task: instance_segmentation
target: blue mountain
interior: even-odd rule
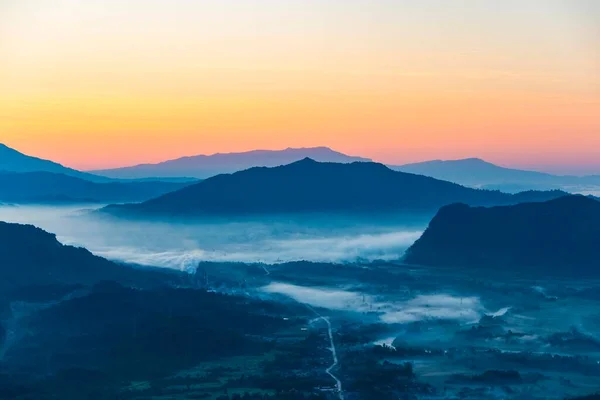
[[[372,160],[359,157],[349,156],[326,147],[315,147],[311,148],[289,148],[282,150],[257,150],[235,153],[219,153],[211,155],[200,155],[184,157],[155,164],[143,164],[130,167],[93,171],[92,172],[106,177],[117,178],[168,177],[177,177],[182,176],[200,178],[206,178],[225,173],[231,173],[258,166],[274,167],[291,163],[308,157],[317,161],[326,162],[347,163],[361,161],[367,162]]]
[[[514,204],[518,202],[544,200],[564,196],[565,192],[529,192],[513,195],[499,192],[474,189],[428,177],[394,171],[381,164],[369,162],[357,162],[348,164],[334,163],[321,163],[307,158],[288,165],[270,168],[258,167],[231,174],[218,175],[169,194],[138,204],[106,207],[103,211],[121,215],[140,215],[184,216],[306,213],[316,212],[365,213],[416,212],[435,212],[442,206],[457,202],[478,205]]]
[[[538,172],[501,167],[478,158],[469,158],[457,160],[435,160],[398,166],[389,166],[394,170],[428,176],[472,187],[495,189],[512,192],[535,189],[542,190],[560,189],[570,191],[577,191],[589,189],[600,189],[600,176],[564,176]]]
[[[139,181],[122,181],[94,182],[60,173],[42,172],[28,172],[22,173],[0,172],[0,200],[9,203],[97,202],[101,203],[114,202],[140,202],[180,189],[190,184],[185,182]]]
[[[41,171],[66,175],[94,182],[105,182],[110,181],[110,179],[92,174],[83,172],[67,167],[55,162],[27,155],[0,143],[0,171],[23,173],[24,172],[37,172]]]
[[[424,233],[407,252],[405,260],[408,264],[445,267],[465,267],[480,270],[499,270],[525,272],[532,272],[540,277],[554,274],[582,276],[599,276],[598,251],[600,243],[600,202],[593,198],[578,195],[563,197],[545,202],[530,203],[499,207],[473,207],[463,204],[454,204],[442,208],[432,220]]]

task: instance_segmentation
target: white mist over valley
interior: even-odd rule
[[[12,206],[0,206],[0,220],[17,223],[32,224],[57,235],[57,239],[63,243],[84,247],[97,255],[116,261],[185,270],[195,268],[199,261],[260,262],[269,264],[301,260],[320,262],[345,262],[399,259],[407,248],[420,236],[426,225],[426,219],[406,218],[379,222],[318,217],[303,219],[282,217],[278,218],[249,219],[238,221],[212,219],[204,221],[170,223],[123,220],[96,216],[93,211],[100,206],[49,206],[16,205]]]

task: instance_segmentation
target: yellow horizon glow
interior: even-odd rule
[[[186,155],[293,147],[328,146],[337,150],[389,163],[477,156],[504,164],[545,165],[600,165],[600,6],[590,0],[488,2],[463,0],[455,3],[392,1],[273,1],[232,0],[199,2],[146,0],[142,1],[9,0],[0,6],[0,141],[25,152],[81,169],[105,168],[161,161]]]

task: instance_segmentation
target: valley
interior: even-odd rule
[[[0,400],[600,400],[600,0],[216,0],[0,0]]]
[[[246,262],[189,257],[183,264],[170,264],[172,268],[188,271],[163,288],[152,286],[133,290],[119,284],[100,283],[90,286],[65,287],[62,283],[40,298],[40,289],[22,289],[18,303],[9,299],[10,307],[3,318],[4,342],[1,375],[4,398],[42,398],[58,391],[66,400],[85,393],[89,398],[150,399],[196,398],[217,399],[464,399],[564,399],[597,392],[600,375],[600,313],[600,280],[530,276],[502,270],[408,266],[398,260],[411,242],[393,247],[389,260],[361,256],[304,261]],[[349,231],[364,240],[366,232],[378,230],[373,226],[353,224],[345,220],[346,225],[330,223],[326,228],[304,232],[312,247],[325,240],[321,254],[340,241],[348,240]],[[89,228],[89,208],[27,213],[39,224],[58,228],[67,216],[72,230],[81,217]],[[270,243],[288,229],[297,231],[297,222],[286,220],[262,226],[273,237],[263,242]],[[222,241],[244,228],[255,232],[257,225],[234,224],[216,235]],[[423,224],[396,221],[385,229],[397,232],[402,226],[423,231]],[[110,237],[108,224],[99,218],[94,235]],[[388,250],[387,239],[370,245],[383,247],[366,251],[376,255]],[[155,231],[151,235],[170,237],[179,229]],[[254,250],[265,254],[278,249],[266,246]],[[164,243],[165,248],[182,239],[178,237]],[[152,224],[136,227],[152,233]],[[203,229],[187,227],[191,236]],[[121,253],[107,251],[115,261]]]

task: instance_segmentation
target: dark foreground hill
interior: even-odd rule
[[[168,270],[140,269],[119,265],[93,255],[86,250],[60,244],[53,235],[33,226],[0,223],[0,399],[119,399],[128,400],[157,397],[167,393],[178,398],[206,398],[202,389],[207,382],[215,382],[216,392],[222,394],[221,379],[227,378],[237,382],[237,375],[229,378],[228,369],[217,369],[222,358],[259,356],[274,349],[275,341],[271,339],[279,328],[299,332],[303,319],[292,321],[282,316],[308,314],[306,307],[288,306],[237,296],[215,293],[194,287],[193,278],[183,273]],[[279,388],[287,379],[272,366],[260,375],[260,381],[245,383],[244,387]],[[308,392],[322,385],[323,378],[312,378]],[[179,376],[179,371],[200,366],[197,373]],[[290,378],[286,391],[297,391],[297,380]],[[134,381],[149,382],[139,388],[132,388]],[[270,399],[291,397],[261,397]],[[201,387],[192,390],[192,385]]]
[[[0,222],[0,299],[14,294],[35,291],[41,288],[50,288],[91,285],[106,280],[139,287],[164,285],[184,278],[185,274],[170,270],[140,269],[120,265],[94,255],[85,249],[61,244],[54,235],[33,226]]]
[[[394,171],[381,164],[366,162],[358,162],[349,164],[329,163],[320,163],[310,159],[305,159],[288,165],[272,168],[254,168],[228,175],[219,175],[183,189],[140,204],[106,207],[105,212],[123,216],[149,216],[153,215],[174,216],[273,214],[324,212],[353,213],[434,212],[441,206],[457,202],[478,205],[494,205],[555,198],[566,194],[562,192],[533,192],[511,195],[495,191],[477,190],[427,177]]]
[[[600,276],[600,202],[591,198],[580,196],[568,196],[550,201],[489,208],[472,207],[462,204],[449,205],[440,210],[422,236],[407,252],[405,259],[407,263],[420,265],[470,267],[481,269],[496,269],[537,272],[544,275],[553,274],[593,275]]]
[[[46,203],[51,202],[137,202],[147,200],[182,188],[190,184],[185,182],[141,181],[125,182],[127,181],[98,183],[59,173],[43,172],[32,172],[20,173],[0,172],[0,201],[15,203],[26,202]]]

